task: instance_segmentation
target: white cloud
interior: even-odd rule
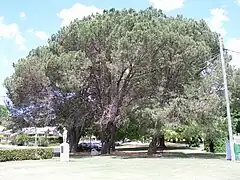
[[[20,15],[20,16],[21,19],[25,19],[26,17],[26,16],[25,12],[21,12]]]
[[[47,40],[49,36],[48,35],[48,34],[43,31],[37,31],[33,29],[28,29],[27,32],[30,33],[34,34],[36,36],[40,39],[45,41],[46,40]]]
[[[226,42],[225,47],[230,50],[237,51],[235,52],[240,52],[240,39],[233,38],[231,39],[230,39]],[[233,52],[229,51],[229,54],[232,55],[232,59],[231,64],[235,66],[237,67],[235,68],[240,68],[240,54],[238,53]]]
[[[211,16],[208,22],[209,26],[210,26],[211,30],[221,34],[223,36],[227,34],[227,33],[224,27],[224,23],[228,21],[229,21],[229,19],[227,15],[227,11],[225,9],[221,8],[214,8],[216,9],[211,9]]]
[[[239,6],[240,4],[240,0],[235,0],[235,4],[236,2]]]
[[[10,24],[6,24],[3,22],[4,18],[5,17],[0,17],[0,40],[3,39],[13,39],[15,40],[15,44],[19,47],[20,50],[25,50],[27,49],[25,45],[26,40],[25,39],[22,35],[17,24],[14,23]],[[26,48],[23,48],[24,47]]]
[[[43,31],[35,31],[35,35],[42,40],[47,40],[48,39],[48,35]]]
[[[13,37],[17,34],[19,30],[18,25],[14,23],[10,24],[5,24],[3,23],[4,17],[0,17],[0,38],[9,38]]]
[[[75,3],[71,8],[67,9],[62,9],[57,15],[58,17],[62,19],[62,21],[61,26],[65,26],[70,24],[71,21],[77,18],[81,19],[86,16],[97,13],[101,13],[102,11],[102,9],[100,9],[94,6],[89,6],[78,3]]]
[[[22,45],[26,42],[25,38],[20,34],[22,33],[17,33],[15,37],[15,43],[18,45]]]
[[[160,9],[164,11],[169,12],[176,9],[182,8],[184,5],[184,1],[186,0],[149,0],[150,5],[154,7],[155,8]]]

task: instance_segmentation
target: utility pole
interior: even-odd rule
[[[235,160],[234,145],[232,129],[231,115],[230,112],[230,105],[228,93],[227,79],[226,74],[226,70],[224,57],[223,48],[223,41],[221,35],[219,35],[220,51],[222,67],[223,79],[224,83],[224,87],[226,103],[227,116],[228,124],[229,141],[230,143],[231,159],[233,161]]]

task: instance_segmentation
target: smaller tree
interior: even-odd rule
[[[1,105],[0,106],[0,118],[3,117],[7,117],[9,114],[8,110],[5,106]]]
[[[4,106],[2,105],[0,105],[0,125],[6,126],[8,121],[9,115],[8,109]]]

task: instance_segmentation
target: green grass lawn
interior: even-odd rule
[[[98,180],[129,180],[133,179],[140,180],[193,180],[233,180],[240,179],[240,163],[227,161],[223,159],[183,158],[133,158],[127,159],[107,157],[87,157],[83,158],[75,158],[68,162],[59,162],[59,159],[40,161],[33,161],[11,162],[0,163],[0,180],[50,180],[61,179]]]

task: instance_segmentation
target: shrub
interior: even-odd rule
[[[226,151],[226,145],[227,139],[218,139],[214,144],[215,152],[218,153],[225,153]]]
[[[30,149],[17,149],[1,150],[0,148],[0,162],[11,161],[32,160],[49,159],[51,159],[53,156],[53,149],[51,148],[40,148],[32,149],[28,148]]]
[[[49,144],[48,139],[44,137],[39,137],[38,140],[38,146],[47,147]]]
[[[12,140],[11,144],[20,146],[27,145],[34,145],[35,143],[35,136],[29,136],[25,134],[18,134],[16,138]],[[37,138],[37,142],[39,146],[47,147],[50,144],[60,144],[60,140],[58,136],[48,136],[47,138],[44,136],[38,136]]]
[[[16,137],[15,142],[16,144],[20,146],[22,146],[26,144],[28,144],[29,140],[27,135],[25,134],[20,134]]]
[[[190,139],[189,142],[189,147],[200,147],[200,141],[198,137],[194,137]]]
[[[57,136],[48,136],[47,139],[50,145],[51,144],[60,144],[60,138]]]
[[[213,140],[213,143],[214,153],[225,153],[226,151],[226,146],[227,138],[220,138]],[[208,139],[204,141],[204,149],[208,152],[210,152],[210,139],[209,141]]]
[[[173,130],[165,130],[164,133],[165,138],[168,142],[169,141],[172,139],[173,141],[180,140],[182,138],[180,134],[177,132]]]

